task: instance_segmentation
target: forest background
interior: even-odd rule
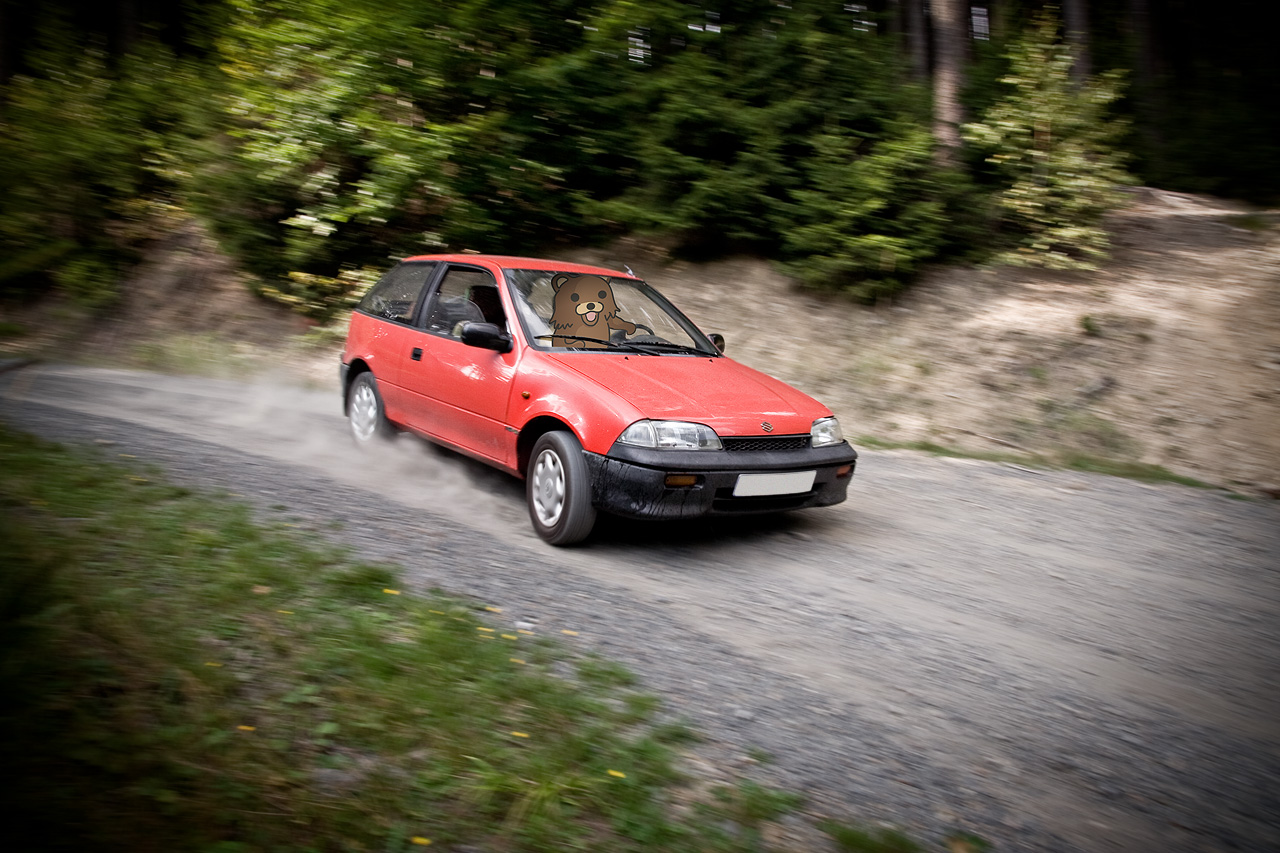
[[[205,223],[259,291],[323,323],[348,305],[393,258],[435,250],[554,253],[559,246],[600,243],[631,232],[656,237],[677,256],[710,257],[742,252],[770,258],[806,284],[873,300],[908,285],[924,266],[957,257],[1070,268],[1090,265],[1108,248],[1101,216],[1118,203],[1117,188],[1131,182],[1273,204],[1280,196],[1280,75],[1261,3],[1233,0],[1209,8],[1189,0],[1068,1],[1061,8],[1029,0],[997,0],[981,5],[955,0],[726,0],[719,2],[604,0],[184,0],[52,0],[35,4],[0,1],[0,299],[27,301],[58,291],[95,310],[111,306],[148,243],[194,217]]]

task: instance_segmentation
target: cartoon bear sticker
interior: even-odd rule
[[[632,335],[636,330],[636,325],[617,316],[618,309],[609,283],[605,278],[590,274],[575,275],[560,273],[553,277],[551,283],[555,293],[550,324],[553,328],[552,345],[585,348],[607,348],[611,330],[618,330]]]

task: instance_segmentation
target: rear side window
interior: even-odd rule
[[[406,323],[411,322],[414,308],[437,265],[434,261],[403,262],[393,268],[368,292],[357,306],[358,310],[381,317]]]

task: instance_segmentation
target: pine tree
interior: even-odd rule
[[[1104,214],[1120,204],[1119,186],[1133,182],[1124,170],[1124,157],[1116,146],[1125,124],[1108,117],[1106,108],[1119,97],[1120,75],[1112,71],[1077,84],[1070,77],[1075,58],[1071,48],[1060,40],[1057,19],[1045,13],[1012,48],[1009,56],[1011,71],[1003,80],[1011,92],[988,109],[981,122],[965,125],[965,139],[988,153],[987,161],[995,166],[1003,184],[996,200],[1007,250],[996,258],[1001,262],[1063,269],[1092,268],[1094,262],[1105,256],[1109,241],[1100,223]]]

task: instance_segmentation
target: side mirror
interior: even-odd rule
[[[724,352],[726,344],[724,336],[718,333],[710,333],[708,336],[711,341],[720,353]]]
[[[509,352],[512,348],[512,342],[511,337],[496,325],[491,323],[475,322],[466,322],[462,326],[460,339],[465,345],[488,349],[501,353]]]

